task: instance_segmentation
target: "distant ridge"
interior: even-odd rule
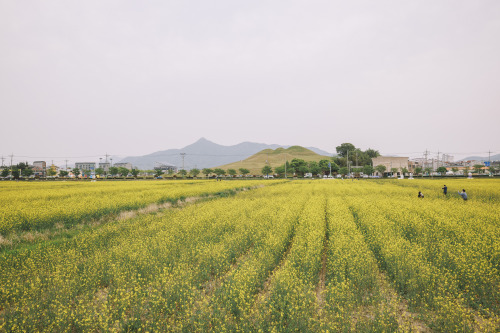
[[[475,160],[480,161],[487,161],[489,160],[488,156],[483,157],[479,156],[470,156],[459,160],[462,161],[471,161]],[[491,161],[499,161],[500,159],[500,154],[495,154],[497,155],[493,155],[490,157]]]
[[[261,170],[265,165],[269,165],[273,168],[283,165],[286,161],[290,162],[292,159],[297,158],[302,159],[308,162],[311,161],[319,161],[323,159],[329,159],[332,155],[320,155],[309,149],[299,146],[292,146],[288,148],[265,149],[241,161],[219,166],[221,168],[225,170],[230,169],[234,169],[239,173],[238,168],[245,168],[249,170],[251,174],[261,174]]]
[[[225,146],[214,143],[204,138],[200,138],[199,140],[192,144],[180,149],[170,149],[156,152],[142,156],[129,156],[121,159],[120,162],[129,162],[133,165],[141,169],[152,169],[158,163],[168,163],[176,166],[182,169],[183,163],[181,153],[185,153],[184,158],[184,168],[188,170],[194,168],[202,169],[203,168],[211,168],[222,165],[245,159],[265,149],[275,149],[286,146],[275,144],[268,144],[248,142],[243,142],[236,145],[229,146]],[[309,149],[329,155],[329,153],[316,148]]]

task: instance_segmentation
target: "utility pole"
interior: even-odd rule
[[[67,166],[68,160],[67,159],[65,160],[66,164],[66,170],[64,171],[67,171],[68,167]]]
[[[426,148],[426,151],[424,153],[425,158],[424,167],[424,172],[427,167],[428,163],[427,161],[428,151]]]
[[[439,168],[439,157],[440,153],[438,149],[437,156],[437,168]]]
[[[13,153],[11,153],[10,158],[11,158],[10,165],[10,175],[12,178],[12,171],[13,157],[14,156]]]
[[[2,160],[2,168],[4,166],[4,162],[5,158],[4,159],[3,154],[1,158]]]
[[[182,170],[184,170],[184,160],[186,153],[180,153],[180,154],[182,158]]]

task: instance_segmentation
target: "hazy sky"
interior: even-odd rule
[[[107,152],[116,155],[141,155],[160,150],[183,147],[203,137],[222,145],[231,145],[246,141],[317,147],[332,152],[341,142],[350,142],[364,149],[371,147],[386,153],[414,154],[425,150],[465,154],[492,151],[500,154],[500,1],[420,1],[65,1],[22,1],[0,0],[0,155],[47,157],[99,156]]]

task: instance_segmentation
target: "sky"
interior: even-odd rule
[[[58,160],[111,155],[145,155],[156,151],[184,147],[203,137],[218,144],[232,145],[247,141],[271,144],[311,146],[331,152],[344,141],[363,149],[374,148],[385,154],[398,154],[402,156],[422,156],[424,151],[447,153],[457,156],[500,153],[500,1],[423,0],[419,1],[154,1],[0,1],[0,154],[18,159],[39,158]]]

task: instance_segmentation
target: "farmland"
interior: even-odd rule
[[[445,180],[449,190],[447,197],[442,194],[443,180],[405,180],[223,181],[182,181],[86,183],[0,183],[0,331],[164,331],[181,332],[204,331],[277,331],[424,331],[465,331],[496,332],[500,327],[500,180]],[[470,199],[464,202],[455,192],[466,188]],[[418,190],[426,194],[424,199],[417,198]]]

